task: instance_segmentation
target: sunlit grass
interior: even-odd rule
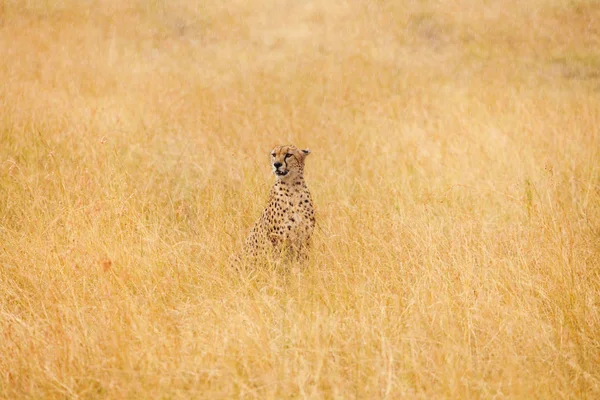
[[[600,108],[599,9],[593,2],[544,0],[495,2],[445,1],[403,2],[257,2],[199,3],[182,1],[64,1],[5,1],[0,11],[0,397],[5,398],[517,398],[594,398],[600,396]],[[310,263],[299,275],[272,267],[238,272],[226,266],[265,204],[272,177],[268,163],[269,149],[285,142],[312,149],[304,174],[316,204],[318,221]]]

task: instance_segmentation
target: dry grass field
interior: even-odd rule
[[[593,0],[251,1],[131,0],[3,0],[0,9],[0,399],[280,398],[355,399],[600,398],[600,2]],[[239,272],[227,266],[228,256],[239,251],[252,222],[259,216],[273,180],[268,155],[273,145],[289,143],[312,149],[305,175],[316,204],[318,221],[310,262],[300,273],[269,266]]]

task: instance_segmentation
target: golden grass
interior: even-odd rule
[[[600,6],[593,0],[365,2],[345,1],[235,1],[229,2],[153,1],[5,0],[0,11],[0,397],[5,398],[491,398],[600,398],[600,168]],[[311,262],[300,275],[268,268],[241,275],[225,267],[228,256],[237,250],[262,208],[272,181],[267,152],[279,142],[312,148],[305,172],[317,206],[318,222]]]

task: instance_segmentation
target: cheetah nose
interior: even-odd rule
[[[275,168],[278,168],[282,166],[282,163],[280,162],[276,162],[273,164]]]

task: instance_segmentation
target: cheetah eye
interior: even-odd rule
[[[293,155],[289,153],[285,155],[285,159],[286,159],[292,156]]]

